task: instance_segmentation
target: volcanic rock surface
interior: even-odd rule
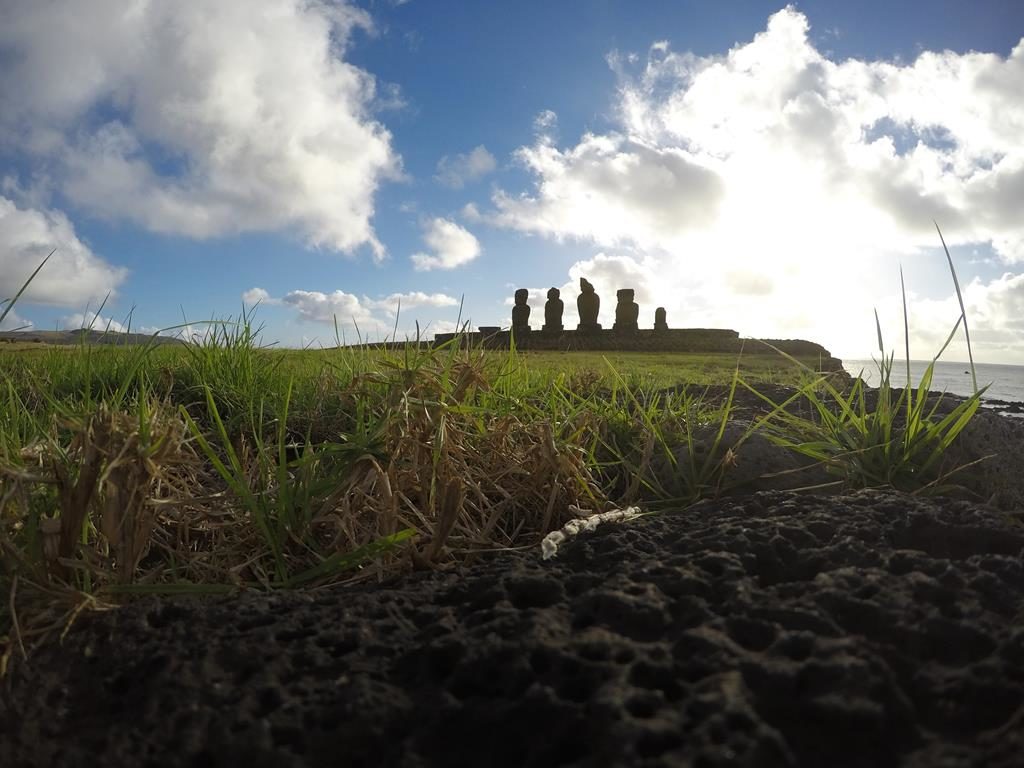
[[[10,675],[0,701],[1,766],[557,766],[1020,766],[1024,746],[1024,527],[1004,513],[964,501],[927,501],[886,491],[827,497],[764,492],[600,527],[562,544],[555,558],[542,560],[539,549],[492,554],[458,570],[410,574],[395,581],[303,593],[249,594],[217,599],[147,598],[117,610],[83,616],[63,641],[43,648]]]

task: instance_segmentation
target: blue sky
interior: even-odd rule
[[[460,313],[474,325],[508,325],[514,288],[530,288],[535,325],[541,325],[546,288],[561,287],[571,325],[579,276],[590,278],[603,297],[602,320],[611,323],[616,288],[636,288],[643,328],[664,305],[672,327],[732,327],[745,336],[812,339],[848,359],[874,352],[876,307],[889,343],[902,340],[898,269],[904,269],[911,311],[912,356],[935,353],[960,313],[932,220],[942,225],[965,290],[976,358],[1024,363],[1024,3],[1008,0],[883,3],[621,0],[567,2],[231,0],[169,3],[102,0],[3,0],[0,11],[0,297],[10,296],[48,250],[59,249],[5,325],[76,327],[110,294],[98,324],[122,323],[133,307],[132,326],[146,330],[233,314],[258,300],[265,341],[291,346],[333,342],[335,317],[347,339],[412,333],[417,321],[430,332],[451,330]],[[946,359],[967,357],[958,343]]]

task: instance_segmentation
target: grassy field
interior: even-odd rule
[[[559,375],[572,376],[600,376],[610,380],[613,370],[633,386],[645,389],[673,387],[682,384],[697,386],[729,384],[738,366],[743,377],[749,382],[796,385],[807,380],[807,371],[779,355],[769,354],[694,353],[596,352],[553,352],[531,351],[518,354],[523,364],[540,383],[556,379]],[[812,370],[818,363],[817,358],[800,360]]]
[[[488,352],[455,347],[384,352],[357,348],[295,351],[260,348],[257,331],[245,323],[220,325],[202,342],[186,346],[0,347],[0,589],[7,598],[0,609],[0,671],[87,606],[108,604],[134,594],[312,587],[473,559],[479,551],[531,546],[572,519],[642,500],[646,508],[685,505],[724,490],[742,441],[755,430],[834,469],[839,485],[883,484],[900,476],[888,471],[908,462],[922,484],[927,473],[919,471],[950,429],[901,443],[893,438],[893,416],[903,401],[867,412],[860,386],[840,388],[796,361],[774,356]],[[729,446],[720,443],[736,391],[755,392],[767,385],[789,384],[822,408],[819,419],[796,421],[766,401],[768,414]],[[714,436],[710,451],[680,461],[677,450],[701,430]]]
[[[684,383],[699,385],[729,383],[737,366],[749,381],[788,384],[796,384],[806,379],[806,371],[781,356],[773,354],[684,353],[553,351],[518,351],[515,356],[530,377],[544,382],[560,375],[596,375],[610,380],[612,369],[628,380],[649,386],[669,387]],[[395,358],[395,353],[343,347],[307,350],[260,348],[260,354],[265,355],[286,374],[301,377],[316,375],[323,369],[350,369],[353,359],[370,366],[376,358],[382,361]],[[13,365],[22,365],[17,356],[23,353],[33,366],[49,367],[62,355],[80,356],[82,345],[55,345],[39,342],[0,343],[0,358],[8,370]],[[184,347],[166,347],[148,352],[148,365],[163,364],[172,367],[181,367],[188,356]],[[125,349],[112,345],[91,349],[100,367],[107,366],[106,360],[116,360],[125,356]],[[485,352],[486,356],[499,361],[507,355],[502,352]],[[799,361],[812,369],[818,362],[815,357]]]

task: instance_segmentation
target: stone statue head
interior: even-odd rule
[[[527,303],[528,297],[528,289],[519,289],[515,291],[514,298],[516,305],[523,305]]]
[[[594,293],[595,290],[593,285],[588,281],[584,278],[580,277],[580,288],[581,292],[586,293]]]
[[[547,295],[548,300],[554,301],[560,299],[560,289],[553,287],[548,290]]]
[[[617,299],[621,302],[633,302],[635,294],[635,289],[619,289],[617,292]]]

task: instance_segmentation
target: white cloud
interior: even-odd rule
[[[666,41],[652,44],[646,61],[613,53],[608,60],[620,78],[615,125],[604,133],[588,133],[569,146],[555,146],[546,117],[535,141],[516,155],[535,180],[532,188],[521,194],[498,190],[492,211],[480,214],[491,223],[559,240],[572,239],[625,252],[645,269],[646,293],[669,308],[669,325],[719,325],[751,335],[783,337],[802,336],[825,342],[836,351],[869,348],[880,283],[891,297],[900,261],[912,263],[939,245],[932,219],[939,221],[949,245],[989,244],[1006,263],[1024,262],[1024,90],[1024,40],[1006,57],[990,53],[923,52],[913,63],[830,59],[809,41],[807,17],[790,6],[771,17],[764,31],[720,56],[675,53]],[[864,333],[849,322],[851,314],[866,317]],[[940,280],[943,263],[938,259],[930,276]],[[641,301],[641,321],[649,312]]]
[[[282,299],[283,304],[295,308],[303,319],[316,322],[331,323],[336,319],[340,323],[354,323],[364,325],[374,322],[371,308],[365,306],[358,296],[337,290],[329,294],[317,291],[294,290],[287,293]]]
[[[963,286],[964,301],[967,314],[973,355],[976,360],[998,360],[1008,363],[1024,364],[1024,274],[1008,272],[988,282],[978,278]],[[938,353],[960,315],[960,309],[955,295],[939,300],[910,295],[908,299],[908,311],[911,336],[911,358],[928,359]],[[898,356],[903,356],[903,327],[902,302],[894,297],[885,302],[879,309],[884,331],[888,335],[885,339],[887,347],[895,346]],[[961,327],[943,356],[944,360],[968,360],[965,338]]]
[[[726,284],[736,295],[748,295],[753,296],[770,295],[774,290],[774,280],[770,275],[758,270],[746,269],[739,269],[728,272],[725,276]]]
[[[375,78],[344,59],[354,29],[372,29],[368,14],[348,3],[313,0],[185,0],[173,3],[119,3],[106,0],[12,0],[0,6],[0,52],[6,65],[0,71],[0,144],[29,156],[75,205],[100,217],[132,221],[153,231],[202,238],[248,231],[293,230],[310,244],[347,252],[366,244],[380,257],[385,253],[371,226],[375,191],[382,179],[400,175],[400,161],[392,150],[390,133],[370,114],[375,102]]]
[[[446,334],[459,332],[467,328],[466,323],[461,324],[455,321],[440,320],[433,321],[421,329],[421,334],[423,338],[431,338],[438,334]],[[411,338],[416,334],[414,332],[408,336]],[[468,327],[469,332],[475,329]]]
[[[32,328],[34,324],[30,321],[20,316],[11,309],[0,321],[0,331],[28,330]],[[3,315],[6,304],[0,302],[0,315]]]
[[[375,309],[379,309],[393,315],[401,309],[408,309],[420,307],[452,307],[460,305],[459,299],[440,293],[428,294],[416,291],[405,293],[394,293],[377,300],[371,300],[364,298],[364,302],[369,306]]]
[[[342,343],[354,343],[358,341],[380,341],[415,337],[417,325],[422,338],[428,338],[434,333],[454,330],[454,322],[446,320],[419,316],[407,313],[407,309],[428,309],[449,308],[459,305],[458,300],[441,293],[429,294],[420,292],[396,293],[376,299],[352,294],[339,290],[330,293],[296,290],[286,294],[279,302],[295,309],[302,320],[334,326],[336,321],[338,335]],[[309,340],[307,335],[302,335],[303,345]],[[332,335],[331,344],[336,342]]]
[[[76,313],[62,318],[62,325],[69,329],[89,329],[101,332],[107,331],[119,333],[128,332],[128,326],[111,318],[100,315],[93,311],[88,311],[84,313]]]
[[[427,271],[435,269],[452,269],[468,263],[479,256],[481,249],[477,237],[453,221],[442,218],[435,218],[426,223],[423,239],[432,253],[419,252],[412,255],[411,259],[417,271]]]
[[[374,313],[382,312],[392,320],[400,311],[417,308],[442,308],[459,306],[459,300],[442,293],[429,294],[422,292],[395,293],[375,299],[365,296],[360,297],[338,289],[329,294],[317,291],[294,290],[288,293],[281,299],[272,298],[262,289],[252,289],[266,295],[268,303],[282,304],[296,309],[302,319],[316,322],[333,323],[336,317],[339,324],[354,323],[365,326],[383,321]]]
[[[47,176],[41,175],[30,178],[27,184],[13,174],[9,174],[0,179],[0,193],[9,199],[15,201],[21,208],[44,208],[48,206],[51,195],[52,182]]]
[[[160,335],[182,340],[193,344],[202,344],[211,339],[216,341],[219,337],[219,327],[217,323],[200,322],[195,324],[186,323],[163,331]],[[141,332],[149,334],[154,333],[153,328]]]
[[[38,302],[62,306],[80,306],[90,301],[101,301],[108,292],[114,293],[127,275],[127,270],[111,265],[96,255],[78,238],[70,221],[58,211],[18,207],[13,200],[0,196],[0,299],[11,298],[18,291],[34,270],[55,247],[56,251],[29,286],[18,302]]]
[[[246,291],[242,295],[242,299],[245,304],[265,303],[271,299],[269,292],[262,288],[258,287],[254,287]]]
[[[681,235],[715,215],[724,190],[720,178],[685,150],[669,147],[663,148],[637,143],[617,133],[601,136],[587,134],[576,147],[563,152],[544,142],[518,152],[519,159],[539,178],[537,196],[513,197],[499,191],[494,201],[500,212],[495,220],[498,224],[554,237],[583,239],[614,246],[629,243],[650,246]]]
[[[546,299],[547,288],[535,288],[527,288],[528,294],[527,302],[533,308],[542,307]],[[514,292],[519,288],[516,286],[506,286],[510,289],[504,301],[505,307],[512,307],[515,303]]]
[[[281,299],[272,297],[267,290],[260,287],[254,287],[242,293],[242,300],[245,305],[256,305],[257,303],[263,305],[277,305],[281,304]]]
[[[495,158],[483,145],[479,145],[468,153],[455,155],[454,157],[443,156],[437,165],[437,174],[435,178],[442,184],[454,189],[461,189],[465,184],[478,180],[495,170],[497,164]]]
[[[547,141],[553,141],[556,137],[558,126],[558,121],[557,114],[552,110],[544,110],[535,117],[533,124],[534,133],[539,139]]]

